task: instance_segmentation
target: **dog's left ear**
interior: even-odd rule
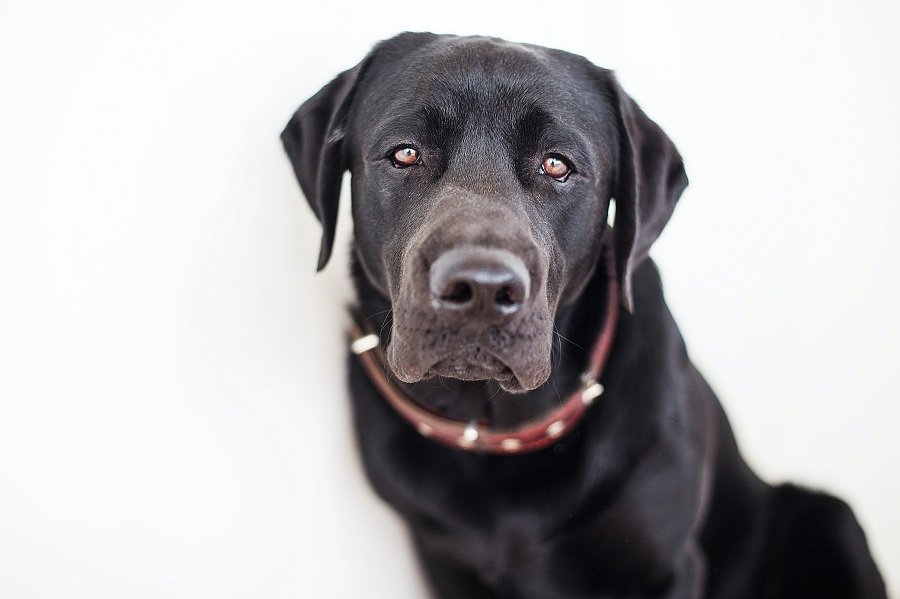
[[[617,266],[622,303],[629,311],[633,310],[631,279],[632,272],[647,256],[650,248],[668,221],[680,196],[689,183],[681,158],[674,144],[656,123],[650,119],[622,88],[611,73],[607,71],[608,83],[613,95],[619,134],[619,157],[615,187],[616,211],[614,228]]]
[[[340,74],[311,98],[302,104],[293,116],[280,136],[302,190],[322,227],[323,232],[317,269],[322,270],[329,260],[334,240],[342,178],[347,166],[343,145],[349,109],[359,80],[368,61],[364,61],[357,66]]]

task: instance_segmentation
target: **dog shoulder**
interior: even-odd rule
[[[773,489],[771,510],[773,515],[766,569],[764,573],[766,597],[791,598],[799,597],[877,599],[886,597],[886,590],[870,553],[865,535],[849,506],[839,498],[786,483]]]

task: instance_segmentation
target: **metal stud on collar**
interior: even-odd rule
[[[545,430],[545,434],[549,437],[554,439],[558,438],[562,435],[565,430],[566,426],[565,422],[561,420],[557,420],[549,425]]]
[[[591,405],[595,399],[601,395],[604,391],[604,387],[598,382],[592,379],[588,379],[584,383],[581,393],[582,402],[587,406]]]
[[[462,434],[457,440],[459,445],[466,448],[471,447],[476,443],[479,437],[479,431],[475,422],[470,422],[465,429]]]
[[[360,355],[377,347],[380,345],[380,338],[376,333],[372,333],[353,340],[350,346],[350,351],[356,355]]]
[[[508,438],[501,441],[501,447],[505,452],[513,453],[517,451],[522,447],[522,441],[516,438]]]

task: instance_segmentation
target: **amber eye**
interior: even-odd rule
[[[555,154],[548,154],[543,160],[541,167],[541,173],[544,174],[561,182],[565,180],[571,172],[571,168],[564,158]]]
[[[420,162],[420,155],[417,149],[410,146],[401,146],[392,152],[391,159],[395,167],[400,168],[404,168],[416,165]]]

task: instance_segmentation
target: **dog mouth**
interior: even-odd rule
[[[426,349],[429,343],[419,336],[395,334],[387,349],[387,362],[396,377],[405,383],[414,383],[427,379],[443,377],[472,382],[493,380],[505,391],[511,393],[522,393],[537,388],[549,378],[549,352],[538,351],[536,355],[532,355],[527,346],[515,346],[517,351],[501,352],[482,342],[457,338],[452,347]]]
[[[514,392],[524,390],[511,368],[503,361],[478,347],[475,347],[472,356],[458,356],[446,357],[439,360],[427,370],[423,378],[446,377],[467,381],[495,380],[505,390]]]

